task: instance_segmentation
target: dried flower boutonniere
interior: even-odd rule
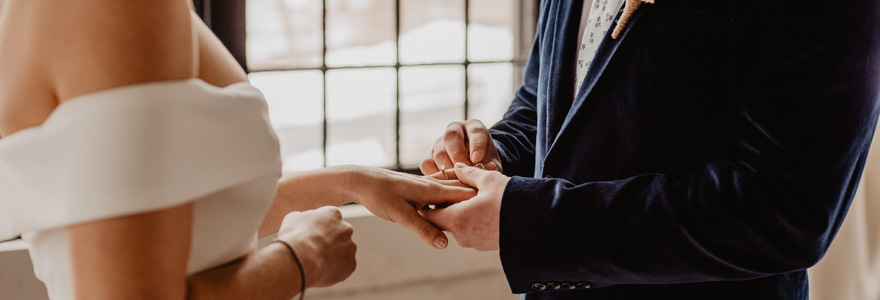
[[[615,39],[617,38],[624,28],[632,15],[638,8],[642,3],[655,3],[655,0],[626,0],[624,8],[622,14],[617,23],[612,33],[612,38]]]

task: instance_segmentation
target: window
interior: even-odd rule
[[[245,60],[251,82],[265,93],[270,107],[270,117],[280,139],[284,171],[301,171],[349,163],[413,171],[450,121],[479,118],[489,127],[500,119],[513,97],[513,91],[521,83],[522,69],[533,39],[537,0],[246,0],[240,6],[246,6],[246,56],[232,49],[241,62]],[[210,0],[201,0],[197,7],[210,8]],[[215,16],[210,23],[219,24]],[[235,47],[242,48],[240,40]]]

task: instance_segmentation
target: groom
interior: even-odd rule
[[[877,118],[880,95],[880,1],[657,0],[656,4],[641,4],[614,40],[610,37],[613,26],[606,23],[621,17],[613,0],[543,0],[536,38],[523,83],[503,120],[488,130],[476,120],[452,123],[421,167],[426,175],[452,168],[461,181],[479,190],[473,199],[423,213],[428,219],[452,234],[459,244],[479,250],[498,250],[511,290],[529,299],[808,299],[806,269],[821,259],[842,221],[859,180]],[[478,164],[497,173],[464,166]]]

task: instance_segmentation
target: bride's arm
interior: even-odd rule
[[[226,86],[235,83],[248,81],[245,72],[232,55],[215,35],[196,14],[192,12],[191,16],[197,37],[198,47],[198,58],[199,64],[197,77],[212,85],[219,86]]]
[[[69,239],[74,288],[76,299],[184,299],[186,292],[186,268],[190,244],[191,230],[180,230],[180,228],[191,228],[192,216],[192,204],[162,211],[118,218],[93,222],[67,227]]]
[[[171,209],[87,223],[68,227],[75,295],[77,299],[290,299],[301,292],[300,267],[305,267],[308,287],[328,286],[347,278],[355,268],[354,253],[356,247],[351,240],[352,228],[343,221],[338,209],[327,207],[302,213],[294,213],[286,216],[278,238],[295,246],[304,266],[298,265],[285,245],[274,243],[229,264],[187,277],[186,270],[192,232],[180,228],[192,228],[192,204],[187,204]]]
[[[191,246],[192,204],[157,211],[97,221],[66,227],[69,239],[74,291],[77,299],[224,299],[288,299],[300,292],[298,266],[287,249],[282,245],[274,244],[221,267],[188,277],[186,271]],[[34,39],[34,54],[44,58],[48,67],[50,88],[60,102],[70,101],[78,95],[139,83],[194,78],[200,68],[197,62],[192,19],[185,0],[118,1],[114,0],[80,0],[76,1],[34,1],[24,8],[40,11],[43,16],[34,26],[45,37]],[[351,229],[341,218],[338,211],[325,209],[290,215],[284,222],[280,238],[294,245],[303,261],[309,286],[325,286],[342,280],[354,270],[354,244],[350,241]]]
[[[352,165],[325,168],[305,173],[288,174],[279,180],[278,188],[274,202],[260,227],[260,237],[276,232],[283,216],[289,212],[307,210],[326,205],[336,206],[353,202],[362,204],[378,217],[398,223],[417,234],[428,244],[440,249],[446,248],[448,240],[441,230],[425,219],[419,213],[419,209],[431,204],[455,203],[472,198],[477,193],[471,188],[465,187],[456,180],[437,180],[430,178],[395,172],[384,169]]]

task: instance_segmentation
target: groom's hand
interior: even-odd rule
[[[455,165],[454,171],[461,182],[477,189],[477,196],[469,200],[453,204],[445,208],[440,208],[422,211],[423,216],[445,231],[449,232],[460,246],[482,251],[499,250],[499,226],[501,202],[504,190],[510,178],[498,172],[493,172],[469,166],[460,163]]]
[[[484,169],[502,171],[501,159],[487,127],[480,120],[472,119],[472,120],[453,122],[449,124],[443,135],[435,143],[428,157],[421,162],[420,167],[423,174],[427,175],[438,174],[442,170],[451,169],[457,163],[463,163],[467,165],[482,164]]]

